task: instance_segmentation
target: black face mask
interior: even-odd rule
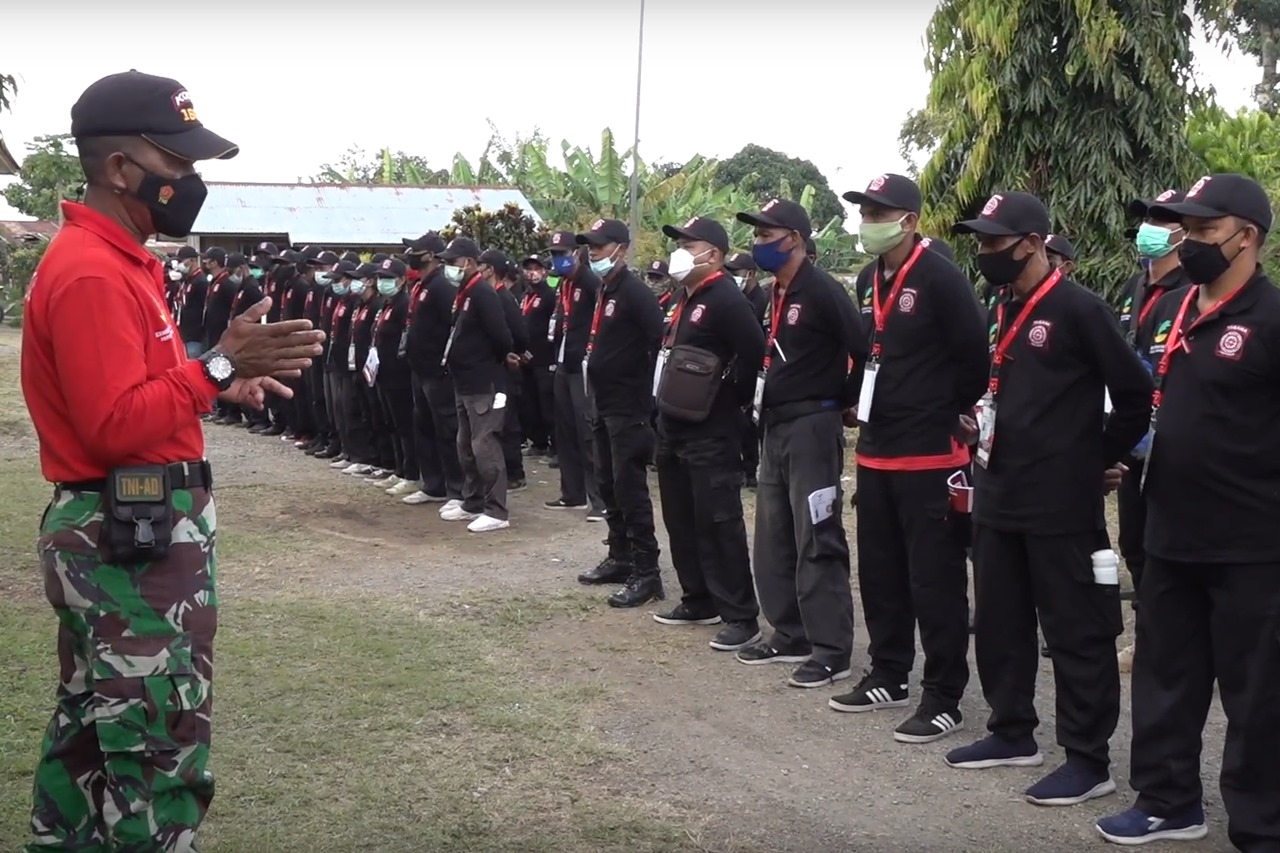
[[[175,237],[185,237],[189,235],[208,194],[208,189],[201,177],[194,173],[175,180],[153,173],[131,158],[125,158],[143,172],[143,178],[132,195],[146,205],[151,215],[152,225],[158,234]]]
[[[1013,254],[1023,240],[1019,240],[1001,251],[990,253],[979,253],[978,258],[979,271],[985,279],[994,285],[999,286],[1009,285],[1021,274],[1031,259],[1030,254],[1020,259],[1015,259]]]
[[[1188,238],[1184,239],[1179,248],[1179,259],[1191,282],[1198,285],[1208,285],[1216,281],[1229,270],[1233,259],[1227,259],[1221,247],[1244,229],[1239,229],[1220,243],[1208,243]]]
[[[408,262],[408,267],[413,270],[422,270],[425,266],[425,256],[421,255],[410,255],[407,260]]]

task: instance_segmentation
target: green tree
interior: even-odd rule
[[[60,201],[75,196],[83,185],[85,178],[77,156],[70,147],[72,138],[66,134],[38,136],[26,146],[29,152],[22,162],[20,180],[6,187],[3,194],[8,204],[26,215],[46,220],[58,220]]]
[[[549,235],[548,229],[523,212],[519,205],[508,202],[500,211],[484,211],[478,204],[454,211],[451,224],[440,230],[441,235],[446,241],[458,236],[466,236],[475,240],[483,249],[494,248],[501,250],[514,260],[518,261],[545,248]]]
[[[11,109],[11,98],[17,94],[17,86],[15,76],[0,73],[0,112]]]
[[[443,185],[449,183],[449,171],[433,169],[424,158],[401,151],[392,152],[389,148],[384,148],[372,156],[359,147],[354,146],[340,156],[336,162],[323,164],[312,180],[319,183],[346,183],[370,185]]]
[[[0,323],[16,326],[21,326],[25,292],[49,243],[45,238],[10,244],[0,239]]]
[[[718,186],[736,185],[754,194],[759,203],[782,195],[781,188],[784,181],[792,187],[814,186],[815,190],[813,216],[824,223],[833,217],[845,218],[846,212],[835,192],[831,189],[825,176],[812,162],[792,157],[777,151],[750,143],[732,157],[721,162],[717,175]]]
[[[1273,116],[1280,113],[1280,72],[1277,67],[1280,57],[1280,0],[1237,0],[1231,4],[1229,16],[1219,30],[1234,38],[1240,50],[1257,61],[1261,72],[1260,79],[1254,88],[1255,99],[1260,109]]]
[[[990,195],[999,190],[1025,190],[1043,198],[1053,214],[1054,227],[1071,236],[1080,252],[1081,279],[1109,294],[1136,268],[1132,250],[1122,236],[1127,225],[1124,202],[1168,186],[1187,185],[1198,169],[1183,129],[1189,109],[1203,100],[1192,76],[1191,21],[1181,0],[1151,0],[1142,4],[1099,4],[1081,0],[941,0],[926,33],[927,65],[933,77],[924,116],[916,116],[914,138],[928,140],[936,134],[936,147],[919,176],[925,199],[924,232],[946,234],[953,223],[976,214]],[[1203,15],[1218,14],[1219,0],[1195,0]],[[956,241],[962,262],[973,252],[972,240]]]

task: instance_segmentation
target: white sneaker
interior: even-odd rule
[[[396,475],[391,475],[380,478],[376,478],[371,477],[367,478],[367,482],[384,489],[397,485],[401,481]]]
[[[455,506],[450,508],[442,509],[439,516],[446,521],[469,521],[479,518],[478,514],[466,511],[460,502]]]
[[[393,472],[387,469],[380,468],[376,468],[372,471],[371,471],[369,476],[379,479],[383,479],[389,476],[394,476]]]
[[[475,533],[485,533],[507,528],[509,527],[509,521],[492,517],[482,514],[475,518],[468,526],[468,531]]]
[[[357,463],[345,468],[342,473],[355,476],[367,476],[371,469],[371,467],[367,465]]]
[[[419,505],[429,503],[441,503],[447,500],[445,497],[432,495],[420,490],[403,498],[403,503],[411,505]]]
[[[402,480],[387,489],[386,493],[394,497],[403,497],[414,493],[418,491],[418,483],[406,480]]]
[[[462,501],[458,499],[450,499],[443,505],[439,511],[442,518],[445,514],[461,508],[462,504]]]
[[[344,456],[340,456],[333,461],[329,463],[329,467],[336,469],[340,469],[345,468],[351,464],[348,458]]]

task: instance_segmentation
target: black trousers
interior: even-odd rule
[[[663,519],[668,535],[672,561],[682,588],[682,602],[696,612],[716,611],[725,622],[756,621],[759,611],[752,579],[741,498],[742,479],[739,434],[732,423],[718,436],[688,439],[666,433],[659,439],[656,458]]]
[[[765,426],[756,507],[754,550],[757,586],[764,615],[775,630],[770,643],[778,650],[796,654],[811,652],[813,659],[839,673],[850,666],[854,631],[849,549],[842,518],[843,426],[839,410],[829,410]],[[815,522],[810,500],[825,502],[830,497],[825,514]]]
[[[396,460],[393,445],[393,427],[383,408],[379,393],[375,387],[369,385],[362,375],[357,374],[357,380],[365,396],[370,419],[373,454],[373,464],[376,468],[390,470],[396,466]]]
[[[1275,853],[1280,850],[1280,564],[1208,565],[1173,562],[1149,555],[1140,592],[1141,618],[1138,622],[1132,678],[1132,709],[1131,784],[1138,793],[1137,808],[1154,816],[1167,817],[1202,801],[1201,767],[1202,733],[1212,699],[1214,679],[1228,722],[1222,759],[1220,787],[1231,843],[1246,853]]]
[[[522,384],[520,418],[524,434],[535,448],[546,449],[554,446],[555,419],[554,374],[548,367],[527,366],[522,369]]]
[[[601,508],[603,504],[599,491],[595,467],[594,439],[588,418],[590,405],[581,373],[567,373],[561,368],[554,373],[556,425],[556,449],[559,462],[561,497],[573,506],[588,504],[594,508]]]
[[[743,473],[750,478],[755,478],[758,472],[760,457],[760,431],[752,416],[752,412],[749,408],[743,414],[742,439],[741,453]]]
[[[856,525],[859,589],[870,643],[869,652],[873,673],[904,685],[914,664],[916,621],[925,657],[922,684],[925,697],[941,712],[958,706],[968,682],[968,575],[964,544],[951,520],[947,480],[956,470],[890,471],[858,466]]]
[[[290,403],[292,408],[290,425],[296,436],[308,436],[314,433],[315,426],[313,420],[310,390],[306,372],[302,376],[291,379],[288,385],[294,390],[294,396]]]
[[[520,375],[513,372],[508,375],[508,398],[504,413],[504,419],[500,438],[508,482],[526,479],[522,451],[524,436],[520,414],[523,398]]]
[[[1057,741],[1068,757],[1101,772],[1109,767],[1109,741],[1119,718],[1120,686],[1115,639],[1123,629],[1118,587],[1095,584],[1090,556],[1106,540],[1102,531],[1048,536],[998,530],[975,522],[973,542],[976,598],[975,625],[976,660],[984,695],[992,711],[988,723],[989,732],[1011,742],[1031,739],[1039,722],[1034,703],[1036,679],[1040,661],[1037,618],[1053,663],[1056,700]]]
[[[1139,487],[1144,468],[1144,461],[1130,458],[1126,462],[1130,469],[1123,478],[1117,492],[1117,503],[1119,526],[1118,544],[1120,553],[1131,575],[1135,594],[1135,608],[1145,562],[1144,540],[1146,521],[1146,505]]]
[[[342,386],[347,434],[344,439],[344,445],[349,459],[352,463],[372,465],[377,465],[376,450],[374,445],[372,412],[369,405],[368,386],[361,374],[354,372],[340,373]]]
[[[323,378],[325,393],[325,403],[327,419],[330,425],[329,438],[327,449],[340,451],[343,447],[342,441],[343,429],[342,421],[344,412],[341,402],[341,393],[339,389],[338,374],[334,371],[326,369]]]
[[[463,475],[462,498],[464,510],[502,520],[508,520],[507,497],[507,481],[500,437],[505,415],[503,410],[494,408],[495,394],[468,395],[456,393],[456,406],[458,422],[457,450]]]
[[[292,428],[292,406],[290,401],[278,395],[270,394],[267,398],[267,408],[270,414],[270,419],[274,425],[286,428]],[[283,383],[288,385],[287,381]]]
[[[416,481],[420,478],[417,459],[413,414],[413,395],[410,373],[404,372],[380,372],[377,381],[377,388],[382,409],[384,421],[390,425],[390,438],[395,474],[405,480]]]
[[[457,408],[452,381],[447,375],[424,377],[415,374],[413,378],[413,419],[418,464],[425,494],[459,500],[462,498],[463,476],[457,448],[458,420]]]
[[[648,486],[648,464],[653,454],[655,438],[649,422],[648,408],[643,412],[630,415],[599,415],[593,423],[594,446],[597,456],[597,472],[601,497],[607,511],[608,539],[610,556],[633,563],[639,573],[658,574],[659,545],[656,539],[653,509]],[[745,544],[745,529],[741,537]]]
[[[314,427],[314,435],[327,441],[331,433],[332,429],[328,414],[325,395],[325,373],[322,359],[317,359],[303,376],[308,388],[308,394],[311,407],[311,421]]]

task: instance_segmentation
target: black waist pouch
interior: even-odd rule
[[[680,344],[670,350],[657,393],[657,407],[663,414],[691,423],[700,423],[706,420],[712,409],[725,373],[724,366],[717,355],[700,348]]]
[[[158,561],[166,556],[172,541],[173,521],[170,484],[167,465],[140,465],[112,469],[108,474],[102,495],[104,516],[99,539],[99,547],[105,562],[120,565],[133,565]]]

